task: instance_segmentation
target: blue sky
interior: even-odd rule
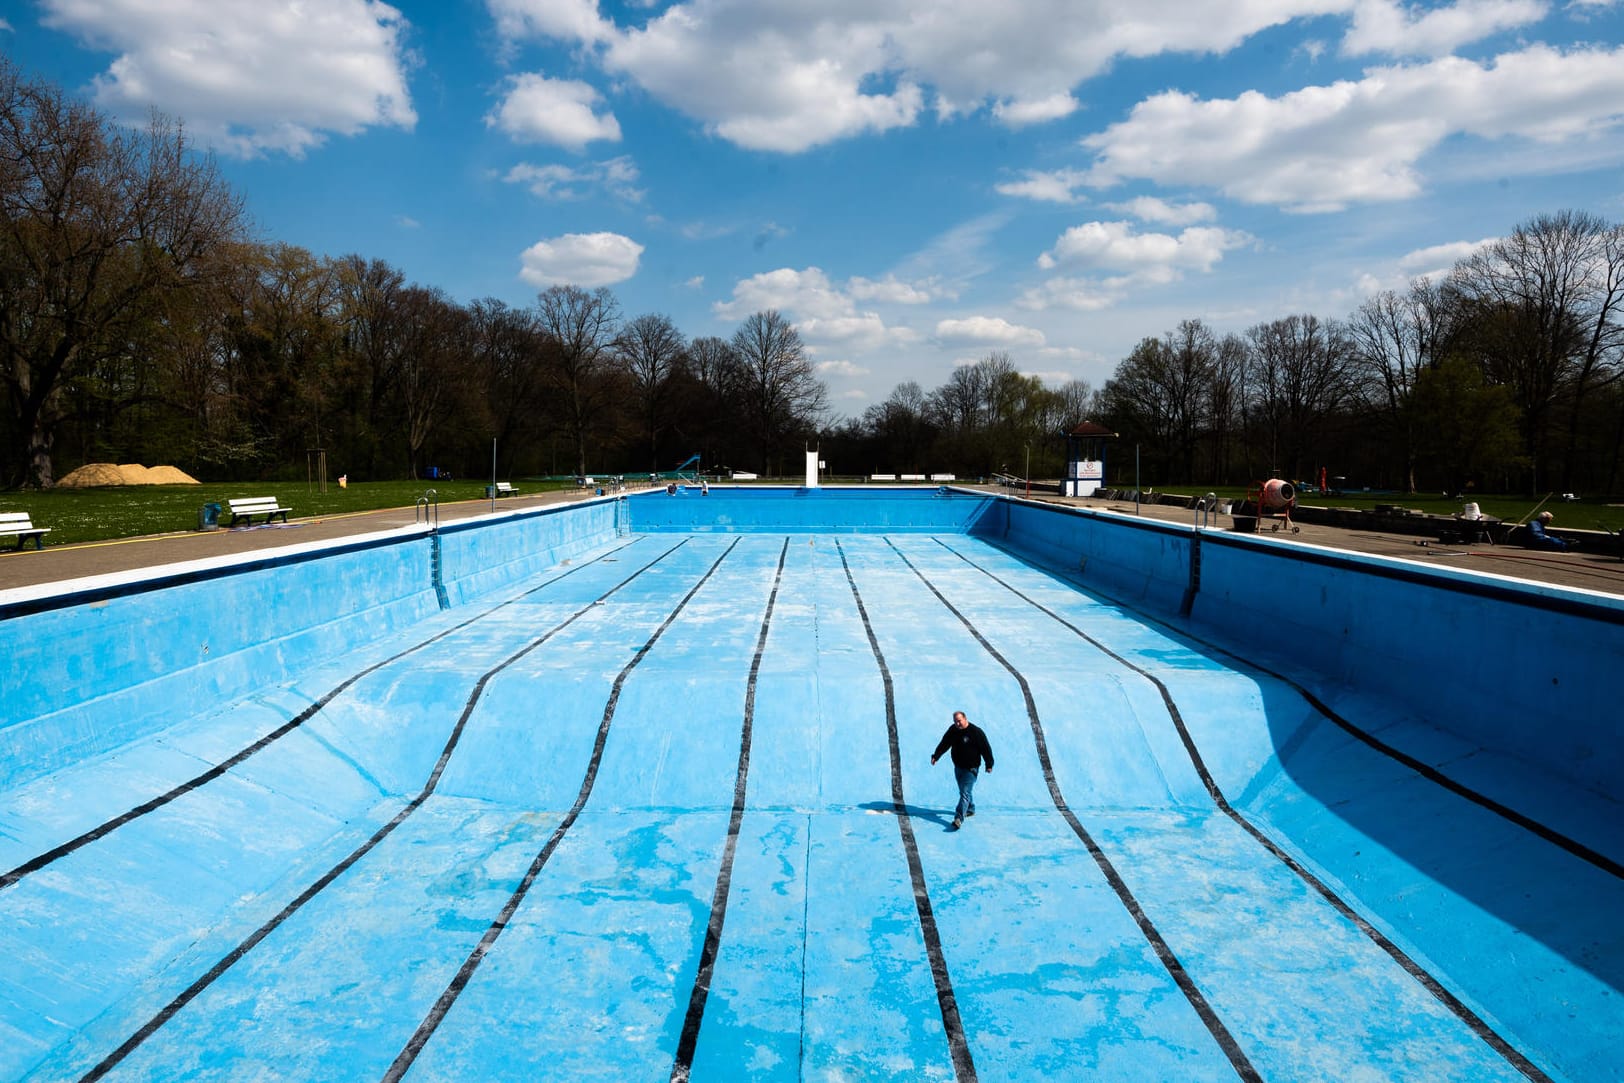
[[[463,302],[488,295],[520,306],[557,281],[612,289],[626,317],[663,312],[687,335],[729,335],[750,312],[775,307],[795,322],[840,414],[857,414],[909,379],[929,390],[995,349],[1052,384],[1079,378],[1098,388],[1137,341],[1197,317],[1226,332],[1301,311],[1341,319],[1372,293],[1435,272],[1536,214],[1573,208],[1624,221],[1624,0],[1464,0],[1440,5],[1358,0],[695,0],[612,3],[584,0],[10,0],[0,7],[0,40],[13,60],[122,118],[142,119],[152,106],[182,119],[245,198],[259,236],[328,254],[379,257]]]

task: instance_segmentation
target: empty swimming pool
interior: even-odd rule
[[[802,1079],[1624,1079],[1624,889],[1611,680],[1624,624],[1615,600],[1224,536],[942,490],[895,494],[711,490],[623,498],[152,576],[0,598],[9,651],[0,763],[0,1079]],[[977,817],[952,832],[953,770],[928,758],[956,709],[989,732],[997,766],[977,784]]]

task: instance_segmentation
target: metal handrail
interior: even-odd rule
[[[1199,529],[1209,526],[1211,522],[1216,521],[1216,511],[1218,500],[1214,492],[1210,492],[1197,501],[1195,507],[1195,527]]]
[[[437,490],[428,488],[415,502],[414,517],[414,523],[422,522],[436,529],[439,523]]]

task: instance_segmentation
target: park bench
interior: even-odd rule
[[[13,535],[17,537],[16,550],[23,549],[26,541],[32,538],[37,550],[42,548],[43,534],[50,532],[51,528],[34,528],[29,512],[0,512],[0,536]]]
[[[236,526],[239,519],[246,519],[251,526],[255,517],[263,515],[268,525],[279,515],[285,524],[291,509],[279,506],[275,497],[254,497],[232,499],[228,500],[228,509],[232,517],[231,526]]]
[[[499,497],[516,495],[517,491],[510,482],[503,481],[495,482],[495,495]]]

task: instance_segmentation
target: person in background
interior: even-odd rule
[[[1573,547],[1567,541],[1547,533],[1547,528],[1554,518],[1550,511],[1541,511],[1527,526],[1529,538],[1524,544],[1528,548],[1565,551]]]
[[[954,712],[952,722],[930,758],[933,766],[945,752],[950,751],[959,790],[959,799],[951,829],[958,830],[966,818],[975,814],[973,791],[980,765],[984,761],[989,774],[993,768],[993,756],[989,741],[981,728],[969,722],[963,711]]]

